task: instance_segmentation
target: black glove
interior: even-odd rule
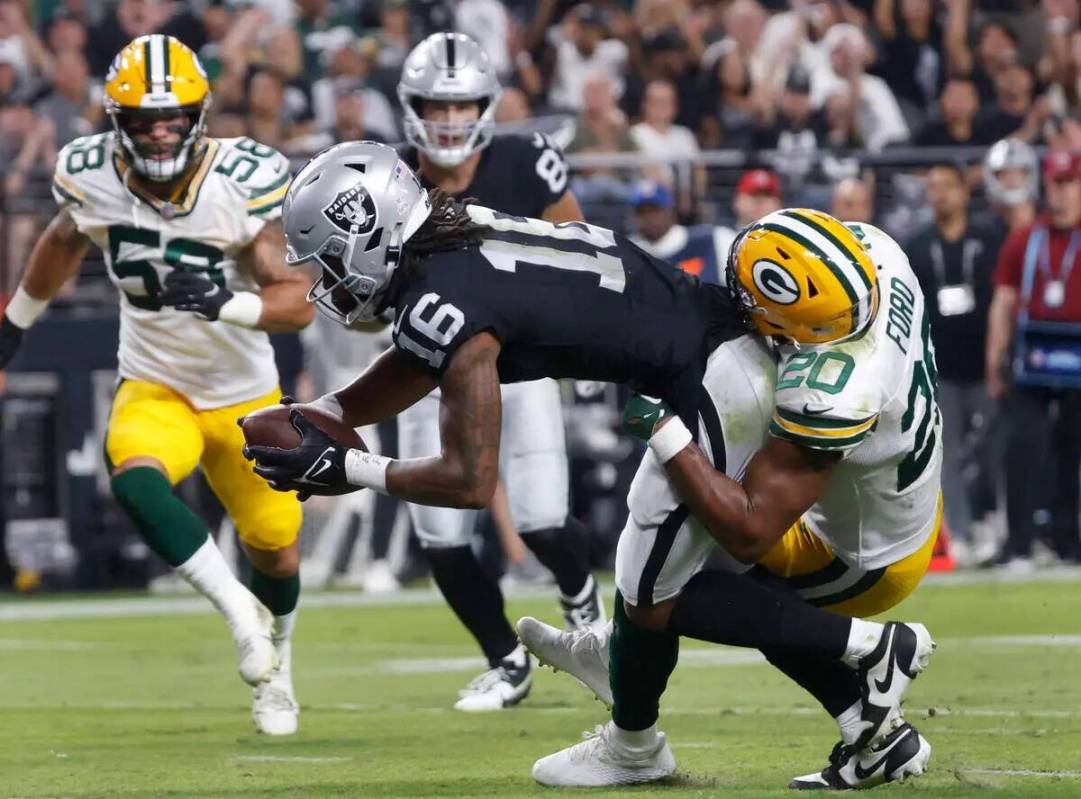
[[[13,323],[4,315],[0,321],[0,369],[5,368],[15,355],[21,342],[24,330]]]
[[[233,296],[232,292],[217,284],[204,273],[174,269],[165,278],[163,291],[159,297],[163,305],[170,306],[182,311],[190,311],[210,322],[218,319],[221,309]]]
[[[347,484],[345,470],[345,455],[349,448],[333,439],[305,418],[300,411],[295,410],[290,413],[290,421],[301,437],[300,443],[291,449],[252,445],[245,446],[243,452],[247,459],[256,461],[254,471],[278,491],[297,491],[302,501],[313,495],[331,496],[354,492],[360,487]]]

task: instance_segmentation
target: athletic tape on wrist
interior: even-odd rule
[[[662,464],[666,463],[693,441],[693,436],[679,417],[675,416],[650,438],[648,444]]]
[[[392,459],[384,456],[357,449],[348,449],[345,458],[345,473],[347,482],[352,486],[370,488],[384,494],[388,493],[386,487],[386,474],[387,468]]]
[[[31,327],[45,310],[48,304],[48,300],[41,300],[31,297],[20,283],[6,308],[4,314],[10,322],[21,329],[25,330]]]
[[[262,315],[263,305],[262,299],[256,294],[251,292],[236,292],[221,308],[219,314],[219,320],[239,326],[250,328],[256,328]]]

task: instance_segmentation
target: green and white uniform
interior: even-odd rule
[[[246,138],[206,140],[207,152],[184,192],[169,204],[140,191],[119,154],[113,132],[73,140],[59,152],[53,183],[53,195],[78,226],[104,253],[110,278],[120,293],[121,320],[118,370],[122,377],[165,385],[184,395],[199,410],[241,403],[272,391],[279,382],[267,333],[230,324],[218,324],[161,305],[160,295],[166,275],[173,269],[199,270],[233,291],[259,291],[253,277],[238,270],[236,258],[270,220],[278,219],[291,174],[287,159],[275,150]]]

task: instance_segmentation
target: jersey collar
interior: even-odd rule
[[[131,168],[122,157],[118,147],[113,154],[113,165],[118,177],[131,192],[165,219],[171,219],[190,214],[194,209],[196,201],[217,154],[220,145],[217,139],[207,138],[200,162],[188,180],[177,186],[169,200],[163,200],[147,192],[137,183],[129,179],[125,181],[126,174]]]

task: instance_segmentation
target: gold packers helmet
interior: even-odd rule
[[[741,231],[732,246],[726,268],[727,284],[754,331],[765,336],[781,336],[801,344],[817,344],[841,341],[861,335],[874,319],[878,307],[879,293],[876,269],[864,246],[849,228],[828,214],[808,209],[782,209],[766,216]]]
[[[106,77],[104,103],[117,135],[125,158],[136,171],[153,181],[167,182],[180,176],[190,163],[193,152],[205,134],[206,116],[210,101],[209,85],[206,74],[195,53],[176,38],[160,34],[139,36],[122,49],[113,60]],[[155,121],[165,118],[177,118],[179,127],[181,117],[187,117],[187,124],[179,131],[181,138],[177,144],[164,150],[152,143],[138,144],[134,137],[140,133],[149,133]]]

